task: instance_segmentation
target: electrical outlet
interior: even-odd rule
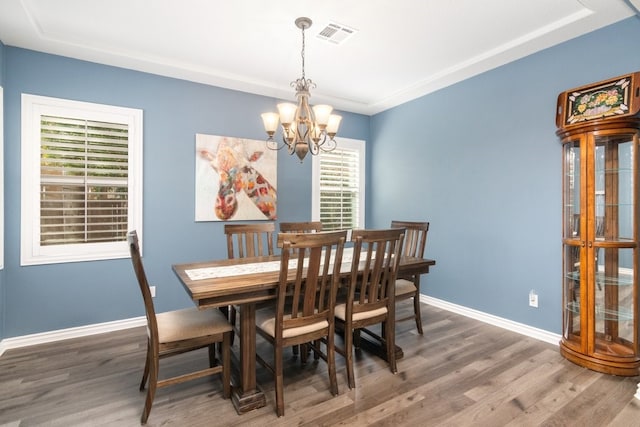
[[[529,294],[529,306],[533,307],[538,308],[538,296],[535,292],[534,290],[531,290]]]
[[[155,297],[156,295],[156,286],[149,286],[151,295],[151,297]]]

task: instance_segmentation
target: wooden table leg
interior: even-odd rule
[[[263,392],[258,388],[256,378],[256,336],[255,313],[256,308],[254,303],[247,303],[240,306],[240,335],[239,339],[240,351],[240,374],[238,386],[233,388],[232,397],[232,401],[238,413],[242,414],[266,405],[266,400]]]

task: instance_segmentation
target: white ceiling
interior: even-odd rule
[[[511,61],[634,15],[632,4],[640,6],[639,0],[244,0],[0,0],[0,40],[6,45],[29,49],[194,81],[284,99],[294,99],[294,91],[288,84],[301,75],[301,32],[294,24],[296,17],[307,16],[315,23],[306,33],[306,75],[318,85],[312,92],[312,103],[329,103],[338,109],[367,114],[374,114]],[[356,29],[357,33],[339,46],[315,37],[331,21]]]

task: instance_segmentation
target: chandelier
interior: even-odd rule
[[[317,105],[310,107],[309,103],[310,89],[317,86],[312,80],[305,77],[305,30],[311,26],[312,22],[309,18],[301,17],[295,20],[296,26],[302,30],[302,76],[291,83],[291,87],[295,87],[296,92],[297,104],[289,103],[283,103],[277,104],[278,113],[269,112],[261,115],[268,138],[266,142],[267,147],[274,150],[278,150],[286,146],[290,155],[295,153],[302,162],[308,152],[315,156],[322,151],[331,151],[336,148],[336,142],[334,138],[337,132],[341,119],[339,115],[331,114],[333,107],[329,105]],[[282,132],[282,142],[277,142],[274,137],[280,121]]]

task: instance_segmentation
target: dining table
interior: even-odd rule
[[[256,380],[256,326],[255,322],[256,304],[275,299],[280,273],[280,255],[214,260],[178,264],[174,264],[172,268],[189,296],[199,309],[204,309],[234,305],[239,306],[239,345],[238,364],[232,390],[232,401],[238,413],[242,414],[266,405],[266,399]],[[398,274],[407,275],[428,273],[431,266],[435,265],[435,260],[423,258],[401,257]],[[348,276],[351,270],[351,254],[349,248],[345,248],[341,268],[341,275]]]

